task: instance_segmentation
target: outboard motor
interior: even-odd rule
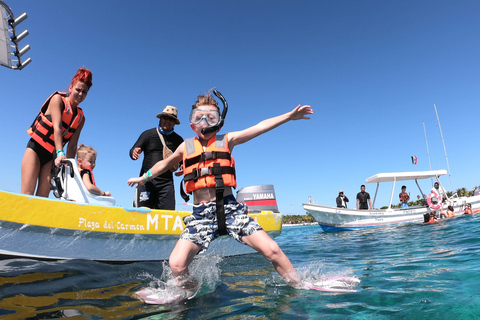
[[[273,185],[258,185],[252,186],[244,187],[237,191],[237,201],[247,204],[250,213],[265,211],[271,211],[275,213],[279,213],[275,194]]]

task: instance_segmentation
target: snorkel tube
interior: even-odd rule
[[[228,104],[226,100],[221,93],[216,90],[213,90],[213,93],[222,101],[223,105],[223,110],[220,119],[219,123],[217,125],[205,128],[201,130],[201,131],[203,135],[220,130],[223,127],[225,118],[228,110]]]

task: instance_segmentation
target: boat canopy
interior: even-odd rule
[[[417,180],[420,179],[436,178],[439,183],[438,177],[442,175],[446,175],[447,171],[443,169],[441,170],[426,171],[406,172],[384,173],[380,173],[366,179],[366,183],[377,183],[377,186],[373,203],[372,207],[374,207],[377,195],[380,182],[393,182],[392,190],[391,194],[390,201],[388,208],[391,209],[395,189],[396,181],[415,180],[416,184],[424,198],[426,200],[425,196],[422,191],[419,185]]]
[[[386,182],[395,181],[412,180],[432,178],[447,174],[447,171],[444,169],[440,170],[427,171],[405,172],[383,173],[377,174],[366,179],[366,183],[373,183]]]

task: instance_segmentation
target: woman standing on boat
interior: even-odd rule
[[[85,68],[80,68],[73,78],[68,90],[68,94],[56,91],[48,98],[41,108],[40,112],[27,132],[31,137],[28,143],[21,165],[21,193],[33,195],[36,190],[36,196],[48,197],[50,190],[50,175],[53,158],[56,166],[60,165],[60,161],[67,157],[74,158],[76,153],[78,140],[85,121],[83,110],[78,105],[84,101],[92,84],[92,75],[91,71]],[[63,148],[68,143],[66,154]]]

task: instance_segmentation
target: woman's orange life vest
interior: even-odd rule
[[[33,123],[27,132],[31,137],[49,152],[53,153],[55,149],[54,134],[53,123],[52,125],[51,116],[47,117],[45,113],[53,96],[57,94],[61,96],[64,106],[62,114],[62,126],[63,146],[67,143],[81,123],[84,118],[83,110],[77,106],[77,113],[74,118],[74,113],[68,101],[66,93],[56,91],[48,98],[42,106],[40,111]]]
[[[235,174],[235,164],[229,148],[227,135],[216,135],[209,140],[205,149],[196,137],[185,140],[185,147],[183,160],[185,188],[186,192],[190,193],[197,189],[210,187],[221,188],[228,186],[236,188],[237,184]]]
[[[471,208],[467,207],[466,209],[465,207],[465,214],[472,214],[472,212]]]

